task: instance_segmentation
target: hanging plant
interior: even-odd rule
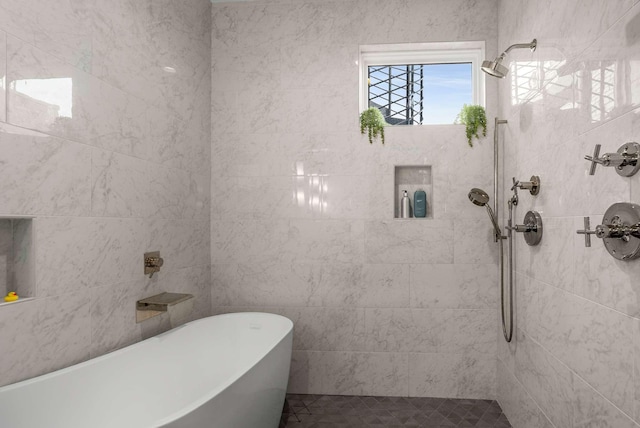
[[[482,129],[482,135],[486,137],[487,121],[484,107],[477,105],[468,105],[464,104],[454,123],[459,124],[464,124],[466,127],[466,136],[470,147],[473,147],[472,139],[474,136],[479,140],[479,130]]]
[[[365,134],[365,130],[367,130],[369,142],[373,144],[373,139],[380,135],[382,145],[385,141],[384,128],[386,125],[385,119],[379,109],[374,107],[371,107],[361,113],[360,118],[360,122],[361,134]]]

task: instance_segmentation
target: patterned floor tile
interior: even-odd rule
[[[372,428],[416,427],[435,428],[465,428],[469,427],[484,428],[507,428],[511,427],[497,402],[489,400],[481,400],[404,397],[346,396],[287,394],[279,428]]]

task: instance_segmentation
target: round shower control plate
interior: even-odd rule
[[[629,203],[615,203],[608,208],[603,217],[603,225],[620,226],[631,226],[640,223],[640,206]],[[640,257],[640,239],[632,235],[628,235],[623,238],[611,237],[606,237],[602,238],[605,246],[610,255],[619,260],[632,260]]]
[[[540,215],[537,211],[528,211],[524,218],[524,223],[527,227],[532,226],[531,230],[523,232],[526,243],[530,246],[538,245],[542,238],[543,232],[543,228],[542,219]]]
[[[635,162],[635,164],[631,164],[623,166],[616,167],[615,169],[618,175],[625,177],[630,177],[636,174],[640,168],[640,162]],[[621,146],[617,151],[618,153],[623,154],[632,155],[636,155],[640,153],[640,144],[633,142],[628,142]]]

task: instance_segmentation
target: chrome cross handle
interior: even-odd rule
[[[640,205],[622,202],[611,205],[605,213],[601,224],[596,226],[595,230],[590,230],[589,223],[589,217],[584,217],[584,230],[578,230],[576,233],[585,235],[585,247],[591,247],[590,236],[594,234],[601,239],[606,249],[610,255],[619,260],[629,261],[640,257]]]
[[[622,176],[629,177],[635,174],[640,168],[640,162],[638,162],[640,155],[640,145],[634,142],[630,142],[621,146],[616,153],[607,153],[600,157],[599,154],[601,146],[600,144],[596,144],[594,151],[593,156],[586,155],[585,159],[591,162],[589,173],[589,175],[594,175],[598,164],[608,167],[615,167],[617,173]]]
[[[576,233],[579,234],[584,234],[585,236],[585,247],[591,247],[591,240],[590,235],[598,233],[594,230],[590,230],[590,218],[588,217],[584,217],[584,230],[577,230]]]

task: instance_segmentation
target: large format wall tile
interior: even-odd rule
[[[356,353],[335,351],[331,352],[316,352],[296,351],[293,356],[290,385],[289,390],[294,393],[308,393],[350,395],[373,395],[408,396],[408,361],[407,354],[395,353]]]
[[[497,251],[484,210],[469,203],[467,195],[472,187],[492,188],[493,178],[487,166],[494,160],[490,138],[484,138],[469,148],[461,124],[385,128],[386,142],[370,144],[358,127],[359,48],[361,44],[472,40],[486,40],[487,50],[496,51],[497,30],[487,19],[495,14],[497,1],[489,0],[480,8],[463,1],[354,1],[324,3],[312,0],[299,2],[279,1],[213,4],[212,29],[212,127],[211,188],[212,304],[214,312],[257,310],[282,314],[293,318],[295,350],[289,390],[310,393],[398,395],[439,393],[448,396],[495,397],[495,366],[487,364],[496,356],[495,329]],[[429,165],[432,171],[428,207],[430,219],[395,220],[395,165]],[[419,357],[426,352],[440,362],[438,385],[428,389],[427,373],[415,372],[421,383],[410,388],[409,354]],[[487,110],[490,117],[496,109],[495,82],[487,81]],[[482,368],[481,373],[466,384],[473,367]],[[444,388],[445,378],[456,378],[456,387]],[[362,20],[362,9],[371,11]],[[457,378],[456,370],[467,367]]]
[[[409,357],[409,395],[414,396],[440,397],[476,398],[489,399],[495,397],[495,379],[496,361],[492,354],[486,358],[477,358],[469,355],[440,353],[434,354],[423,353],[419,354],[411,353]]]
[[[6,60],[6,39],[7,35],[4,31],[0,31],[0,122],[6,122],[6,71],[7,67]]]
[[[9,125],[3,124],[0,128],[0,163],[4,164],[0,172],[0,192],[3,196],[1,214],[90,215],[91,199],[90,175],[91,171],[91,149],[84,145],[60,139]]]
[[[516,287],[518,334],[516,344],[498,346],[499,354],[509,375],[498,378],[499,400],[514,427],[529,426],[526,418],[519,418],[518,407],[540,408],[556,426],[581,427],[606,426],[637,426],[636,377],[637,348],[633,345],[638,313],[636,262],[616,260],[607,253],[600,239],[593,237],[591,247],[586,249],[584,237],[575,231],[583,228],[583,216],[590,216],[592,229],[601,222],[605,210],[615,202],[638,202],[638,177],[622,178],[610,167],[597,166],[595,176],[588,175],[589,164],[583,157],[592,153],[596,144],[602,144],[600,154],[614,152],[625,142],[636,141],[639,129],[637,81],[639,77],[637,31],[640,14],[639,3],[634,0],[620,0],[586,7],[578,1],[532,3],[519,0],[500,3],[500,44],[505,46],[535,37],[539,44],[535,53],[518,50],[509,55],[510,74],[500,89],[500,115],[510,122],[505,126],[504,145],[509,161],[504,163],[509,174],[524,177],[539,174],[543,182],[539,196],[521,195],[518,212],[534,209],[540,212],[544,221],[544,237],[539,247],[516,246]],[[510,400],[514,375],[518,380],[524,403]]]
[[[0,356],[2,384],[18,381],[95,357],[159,333],[187,321],[211,314],[209,204],[210,198],[211,4],[208,0],[164,1],[65,2],[43,5],[38,2],[6,0],[0,7],[0,215],[11,217],[32,216],[35,247],[35,300],[0,306],[0,348],[8,350]],[[197,297],[182,309],[139,324],[135,323],[135,301],[163,291],[184,291]],[[160,249],[166,261],[162,271],[151,279],[143,275],[143,252]]]

